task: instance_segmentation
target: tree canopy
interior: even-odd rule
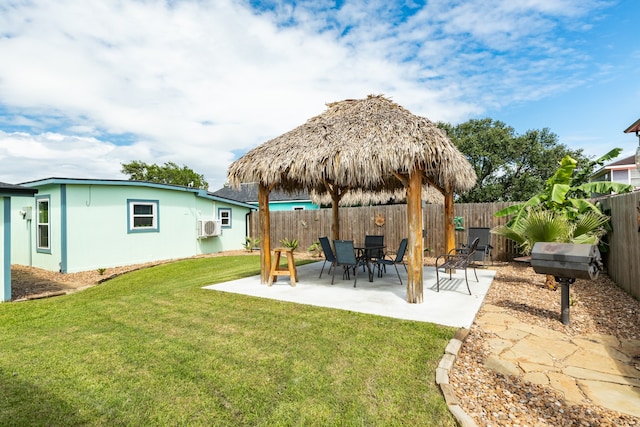
[[[197,173],[185,165],[181,167],[172,162],[167,162],[163,165],[151,164],[136,160],[129,163],[121,163],[122,167],[121,172],[129,176],[129,180],[136,181],[143,181],[166,184],[178,185],[208,190],[208,184],[205,180],[203,175]]]
[[[571,150],[566,146],[558,142],[558,137],[547,128],[539,130],[528,130],[524,135],[518,135],[513,128],[500,121],[486,118],[482,119],[473,119],[455,126],[441,122],[436,124],[445,131],[449,137],[474,167],[478,178],[476,187],[459,195],[456,201],[464,203],[472,203],[506,201],[524,201],[544,190],[546,180],[554,174],[560,162],[567,154],[578,161],[578,167],[588,164],[588,158],[582,154],[582,150]]]

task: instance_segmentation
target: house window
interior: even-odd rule
[[[626,170],[613,170],[612,173],[612,177],[611,181],[613,182],[617,182],[627,184],[629,184],[630,181],[629,176],[629,171],[625,169]]]
[[[226,228],[231,228],[231,209],[224,208],[220,208],[219,210],[218,208],[218,218],[220,221],[221,227]]]
[[[51,249],[50,244],[51,229],[50,224],[50,217],[49,213],[50,209],[50,201],[48,197],[46,198],[40,198],[36,199],[37,207],[37,252],[46,252],[50,253]]]
[[[159,223],[158,219],[159,213],[159,202],[156,200],[127,200],[128,208],[128,216],[127,220],[129,233],[136,232],[155,232],[159,231]]]

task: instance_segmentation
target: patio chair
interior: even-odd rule
[[[319,278],[321,278],[324,268],[328,261],[330,265],[328,272],[329,273],[331,272],[331,268],[335,266],[336,258],[328,238],[326,237],[320,237],[319,240],[324,254],[325,260],[322,267]]]
[[[439,292],[439,270],[442,269],[449,272],[450,276],[449,278],[451,281],[453,270],[460,269],[464,269],[466,285],[470,296],[471,293],[468,281],[468,276],[467,272],[468,268],[472,268],[477,281],[479,282],[476,270],[477,266],[474,262],[474,256],[478,246],[479,238],[475,238],[470,247],[466,248],[455,248],[450,251],[447,254],[439,256],[436,261],[437,292]]]
[[[334,244],[336,259],[331,283],[334,284],[335,274],[338,266],[342,266],[344,268],[343,277],[350,278],[349,271],[353,268],[355,278],[354,283],[354,287],[356,287],[357,281],[357,270],[360,265],[366,265],[366,261],[357,258],[355,252],[354,245],[352,240],[334,240]]]
[[[384,248],[383,250],[384,242],[384,235],[365,235],[364,245],[366,252],[363,255],[365,259],[372,260],[376,260],[384,258]],[[366,248],[372,247],[376,249],[366,249]]]
[[[402,264],[407,272],[407,268],[403,261],[409,239],[405,238],[401,240],[398,250],[395,255],[395,258],[391,259],[383,258],[377,260],[377,264],[379,275],[380,273],[380,269],[389,265],[393,265],[396,270],[401,286],[402,282],[399,272],[397,268],[397,264]]]
[[[492,253],[493,246],[491,244],[491,237],[490,228],[486,227],[468,227],[468,237],[467,242],[473,242],[476,238],[480,239],[473,258],[474,262],[479,262],[480,265],[485,266],[490,262],[493,266]]]

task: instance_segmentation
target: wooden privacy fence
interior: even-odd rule
[[[384,235],[387,249],[396,249],[401,241],[407,234],[407,209],[404,205],[395,205],[340,208],[340,239],[354,240],[356,244],[364,243],[364,235]],[[270,213],[272,247],[278,247],[281,239],[296,239],[300,242],[297,251],[304,251],[322,236],[331,237],[331,208],[316,210],[278,211]],[[467,243],[466,227],[493,227],[506,223],[506,218],[494,218],[493,213],[513,204],[511,203],[481,203],[479,204],[455,204],[454,215],[463,219],[464,231],[456,231],[456,245]],[[424,248],[429,250],[426,255],[437,256],[445,252],[444,223],[444,205],[429,204],[424,206],[423,215],[423,224],[427,234],[424,241]],[[491,243],[494,247],[493,252],[493,260],[511,260],[518,254],[514,242],[497,235],[491,235]],[[258,213],[254,211],[251,215],[251,236],[255,238],[259,237],[258,220]]]
[[[607,235],[608,251],[602,254],[610,277],[615,283],[635,298],[640,300],[640,191],[601,199],[603,212],[611,217],[612,231]],[[348,208],[339,208],[341,238],[353,240],[357,243],[363,243],[365,235],[384,235],[386,244],[389,249],[397,248],[401,239],[407,235],[407,218],[406,205],[391,205]],[[283,238],[300,240],[298,251],[305,251],[321,236],[331,237],[331,208],[318,210],[288,211],[271,212],[271,246],[276,247]],[[454,215],[463,219],[465,231],[456,231],[456,245],[467,242],[466,231],[468,227],[493,227],[506,223],[506,218],[494,218],[494,213],[513,203],[482,203],[478,204],[454,204]],[[424,242],[424,248],[430,250],[427,255],[436,256],[444,253],[444,205],[424,205],[423,217],[424,228],[427,232]],[[494,260],[510,261],[519,253],[514,242],[503,237],[491,234]],[[258,237],[258,212],[252,212],[250,229],[252,238]]]
[[[640,192],[635,192],[621,195],[611,196],[601,200],[603,212],[611,217],[611,225],[612,231],[607,235],[609,247],[608,253],[602,253],[609,277],[620,287],[635,298],[640,300]]]

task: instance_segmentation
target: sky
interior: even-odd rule
[[[484,116],[504,122],[521,134],[531,129],[549,128],[566,145],[596,158],[617,146],[624,149],[623,156],[634,154],[639,139],[622,131],[640,117],[640,0],[300,0],[0,0],[0,181],[13,184],[52,177],[98,179],[128,179],[121,172],[122,164],[137,160],[161,165],[170,161],[203,174],[213,192],[224,185],[229,164],[249,150],[296,127],[326,110],[326,103],[381,93],[419,116],[455,124]]]

